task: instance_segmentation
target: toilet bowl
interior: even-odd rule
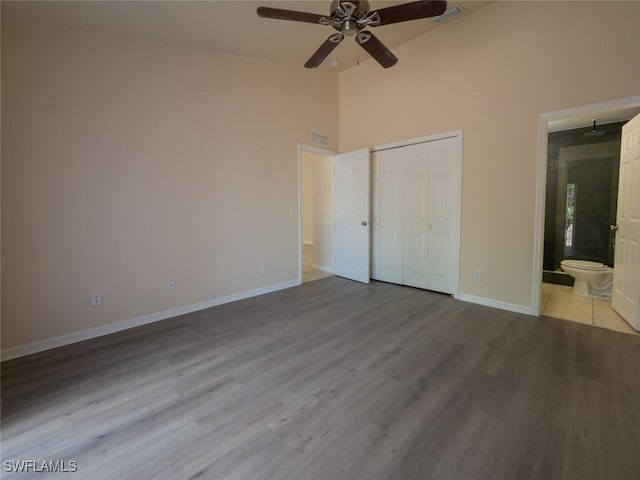
[[[613,274],[613,269],[601,263],[582,260],[563,260],[561,263],[561,269],[575,279],[573,293],[577,295],[588,296],[592,296],[591,287],[595,287],[602,283],[609,276]]]

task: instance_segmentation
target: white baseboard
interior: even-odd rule
[[[314,245],[314,242],[312,241],[307,240],[303,240],[303,244],[306,245]]]
[[[194,304],[183,306],[106,325],[55,337],[4,350],[0,353],[1,361],[8,360],[82,341],[102,336],[159,321],[231,302],[269,293],[299,285],[298,280],[292,280],[230,295],[216,298]]]
[[[531,307],[508,303],[486,298],[474,296],[462,293],[460,293],[454,298],[467,302],[481,305],[522,314],[533,315]]]
[[[313,264],[313,269],[323,271],[329,273],[333,273],[332,267],[323,265]]]

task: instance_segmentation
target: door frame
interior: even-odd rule
[[[454,285],[453,298],[460,299],[460,283],[461,221],[462,193],[462,171],[463,149],[463,130],[459,129],[400,141],[371,147],[370,153],[413,145],[447,139],[457,139],[457,155],[455,159],[455,189],[453,196],[457,199],[457,203],[454,207],[453,215],[455,219],[453,223],[456,230],[453,235],[455,256],[453,268],[454,276],[453,283]],[[373,228],[371,231],[373,235]]]
[[[303,282],[303,248],[302,244],[303,240],[302,221],[302,153],[305,152],[330,157],[333,164],[333,156],[337,154],[332,151],[310,145],[302,144],[298,144],[297,157],[297,165],[298,169],[297,174],[297,190],[298,194],[297,211],[298,237],[298,281],[297,285],[301,285]],[[331,169],[332,181],[333,183],[333,169]]]
[[[544,239],[545,206],[546,200],[547,153],[548,147],[548,125],[550,121],[566,119],[571,117],[590,114],[596,116],[601,112],[615,109],[640,107],[640,95],[627,97],[545,113],[541,113],[538,118],[537,158],[536,169],[536,190],[534,224],[534,234],[532,258],[533,262],[531,296],[531,315],[540,316],[541,285],[543,273]]]

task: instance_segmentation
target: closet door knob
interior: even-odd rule
[[[367,226],[368,224],[368,222],[366,221],[362,221],[361,224],[363,226]]]
[[[610,230],[614,232],[619,230],[619,226],[617,225],[610,225]]]

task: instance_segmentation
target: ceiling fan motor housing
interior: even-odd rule
[[[365,18],[370,9],[369,2],[365,0],[333,0],[330,5],[330,15],[331,19],[330,23],[333,28],[347,36],[351,36],[357,34],[365,25],[359,22]]]

